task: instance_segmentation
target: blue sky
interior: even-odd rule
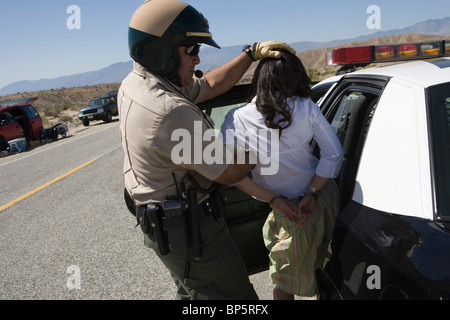
[[[130,60],[127,45],[127,36],[128,24],[135,9],[142,4],[143,0],[3,0],[0,6],[0,88],[18,80],[35,80],[73,74],[101,69],[111,64]],[[287,0],[184,0],[203,13],[210,23],[210,29],[216,42],[223,47],[268,40],[284,41],[288,43],[302,41],[315,41],[319,42],[350,38],[371,33],[379,30],[368,30],[366,22],[370,15],[366,12],[369,5],[377,5],[381,11],[381,31],[407,27],[424,20],[444,18],[450,15],[450,0],[409,1],[405,0],[313,0],[309,1]],[[76,5],[80,10],[80,29],[68,29],[66,22],[73,14],[66,11],[70,5]]]

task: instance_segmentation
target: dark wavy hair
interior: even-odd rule
[[[281,51],[281,59],[268,58],[261,60],[255,71],[252,83],[252,87],[247,102],[251,102],[254,97],[257,97],[256,102],[257,110],[264,116],[266,128],[278,129],[281,137],[281,132],[292,124],[292,110],[287,104],[287,99],[296,96],[305,97],[309,97],[311,92],[310,87],[311,82],[300,59],[294,54],[289,53],[285,51]],[[281,116],[275,121],[276,115]]]

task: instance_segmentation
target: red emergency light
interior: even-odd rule
[[[327,53],[327,65],[343,65],[360,64],[378,62],[385,62],[418,59],[432,58],[444,56],[450,56],[450,40],[439,41],[399,44],[393,45],[365,46],[333,49],[331,53]]]
[[[373,59],[373,46],[368,46],[364,47],[357,47],[343,48],[337,49],[332,51],[332,58],[335,64],[363,63],[367,62],[371,62]]]

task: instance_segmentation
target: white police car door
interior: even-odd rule
[[[352,197],[355,185],[355,178],[366,134],[371,121],[372,116],[376,108],[378,100],[384,87],[389,79],[387,78],[355,78],[342,79],[333,92],[321,105],[322,111],[334,129],[344,149],[344,162],[340,173],[336,180],[340,190],[342,207],[346,205]],[[318,146],[315,146],[315,155],[319,154]]]

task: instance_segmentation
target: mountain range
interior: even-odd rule
[[[120,83],[132,69],[132,60],[129,61],[116,63],[102,69],[73,75],[59,77],[52,79],[44,79],[31,81],[25,80],[12,83],[0,89],[0,96],[13,93],[46,90],[50,89],[67,88],[100,84],[107,83]],[[298,53],[310,50],[317,49],[329,48],[347,43],[367,41],[374,38],[399,35],[409,33],[424,34],[442,36],[450,36],[450,17],[447,18],[423,21],[406,28],[387,31],[379,31],[368,35],[350,39],[345,39],[326,42],[316,42],[308,41],[289,43]],[[201,51],[200,57],[202,62],[197,69],[204,70],[210,70],[232,59],[241,51],[244,44],[225,47],[220,50],[204,46]]]

